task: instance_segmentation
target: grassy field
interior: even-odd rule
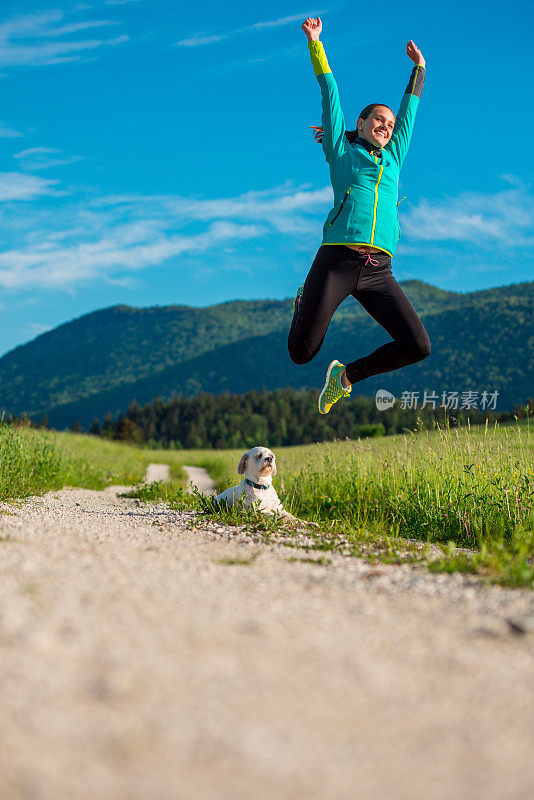
[[[158,453],[119,443],[81,434],[37,430],[25,427],[15,428],[0,423],[0,500],[12,500],[67,486],[100,489],[112,484],[123,485],[138,484],[144,477],[147,465],[157,459]],[[185,486],[185,475],[176,461],[172,467],[173,479]]]
[[[512,586],[534,586],[534,443],[530,419],[521,424],[423,430],[388,437],[277,449],[278,474],[273,482],[287,509],[298,517],[318,521],[329,536],[315,535],[320,549],[341,547],[345,552],[349,541],[355,555],[367,553],[370,540],[381,545],[370,550],[383,559],[396,560],[398,553],[406,554],[406,540],[439,545],[443,550],[443,559],[428,561],[430,569],[473,571]],[[220,490],[239,482],[236,467],[242,450],[228,451],[181,451],[169,454],[174,462],[205,466]],[[175,505],[191,502],[178,490]],[[421,548],[412,548],[413,559],[424,560]],[[157,487],[151,487],[150,496],[157,498]],[[226,519],[235,521],[239,516],[232,512]],[[173,499],[167,487],[166,500]]]
[[[396,436],[276,449],[278,474],[273,482],[286,508],[298,517],[320,522],[320,533],[312,533],[318,549],[334,549],[389,561],[411,558],[425,563],[432,569],[471,571],[511,586],[534,586],[534,443],[530,419],[523,423],[481,427],[421,429]],[[235,470],[242,450],[214,451],[145,450],[83,435],[9,428],[0,425],[0,499],[21,497],[65,486],[81,486],[98,489],[110,484],[140,484],[149,462],[170,463],[174,483],[136,488],[135,495],[146,500],[165,500],[177,507],[194,506],[230,522],[246,522],[269,537],[280,524],[261,515],[245,515],[242,510],[215,511],[200,498],[184,494],[185,480],[180,464],[205,466],[220,490],[240,482]],[[421,544],[436,544],[443,549],[443,558],[430,560]]]

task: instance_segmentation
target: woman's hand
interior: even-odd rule
[[[318,41],[322,30],[322,23],[319,17],[317,19],[311,18],[307,18],[302,25],[302,29],[305,33],[309,41]]]
[[[407,54],[412,61],[417,65],[425,67],[426,63],[424,57],[419,49],[411,39],[407,44]]]

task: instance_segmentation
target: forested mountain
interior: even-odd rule
[[[292,301],[235,301],[205,308],[174,306],[139,309],[121,305],[101,310],[64,324],[0,358],[0,410],[19,415],[25,413],[37,422],[45,414],[53,427],[67,427],[78,421],[87,429],[95,416],[102,420],[108,411],[115,416],[126,410],[132,400],[144,405],[158,396],[165,400],[176,394],[218,393],[281,388],[321,388],[326,366],[332,358],[351,360],[365,354],[389,340],[389,335],[350,297],[336,313],[319,356],[309,365],[295,366],[287,354],[287,334],[292,314]],[[447,292],[420,281],[406,281],[401,284],[424,323],[432,342],[432,354],[420,363],[359,383],[355,393],[370,396],[383,387],[398,397],[404,391],[436,391],[498,391],[497,412],[509,409],[533,395],[534,312],[534,281],[470,293]]]

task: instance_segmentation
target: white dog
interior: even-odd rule
[[[272,478],[277,472],[274,453],[270,449],[263,447],[254,447],[242,455],[236,472],[245,476],[239,485],[225,490],[216,497],[218,502],[224,501],[231,506],[238,500],[244,496],[244,504],[246,508],[256,503],[257,509],[266,514],[273,514],[277,513],[289,520],[297,522],[302,522],[285,510],[272,484]]]

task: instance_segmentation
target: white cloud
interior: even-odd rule
[[[314,190],[307,185],[299,187],[293,186],[290,180],[281,185],[267,190],[252,190],[233,198],[195,199],[171,195],[144,196],[128,195],[113,195],[93,201],[96,206],[129,206],[128,213],[141,216],[154,212],[172,219],[182,219],[204,221],[220,218],[231,219],[253,219],[267,221],[277,227],[288,214],[302,213],[313,214],[325,207],[332,198],[332,190],[329,186]]]
[[[23,169],[32,171],[57,167],[74,163],[83,159],[83,157],[75,155],[69,156],[62,155],[62,151],[54,148],[44,147],[28,148],[18,153],[14,154],[14,158],[19,160]]]
[[[31,322],[26,324],[26,328],[31,332],[33,336],[37,336],[48,331],[52,329],[51,326],[36,322]]]
[[[221,41],[230,37],[224,34],[219,34],[207,35],[197,34],[192,37],[178,41],[177,46],[195,47]]]
[[[72,39],[73,35],[93,29],[117,24],[107,20],[92,20],[74,23],[61,24],[64,15],[62,11],[55,10],[18,17],[0,23],[0,66],[35,66],[56,64],[80,59],[85,52],[105,46],[113,46],[128,41],[128,37],[124,35],[108,38],[86,39],[82,38]]]
[[[499,177],[503,180],[509,183],[513,186],[519,188],[528,188],[530,184],[524,181],[524,179],[519,176],[506,173],[502,173]]]
[[[0,205],[0,231],[5,250],[0,252],[0,286],[15,291],[38,287],[56,287],[69,292],[82,283],[124,281],[140,270],[153,269],[175,258],[178,267],[181,254],[191,257],[211,251],[220,255],[223,248],[235,246],[243,251],[243,243],[265,244],[270,235],[278,241],[290,236],[297,250],[302,243],[319,240],[322,222],[332,203],[332,187],[315,188],[307,184],[296,186],[288,181],[270,189],[252,190],[234,197],[210,198],[192,198],[173,195],[109,195],[95,198],[94,191],[69,195],[68,202],[54,203],[54,208],[24,206],[24,214],[17,215],[17,205],[13,203],[4,215]],[[443,251],[444,260],[450,260],[451,246],[468,241],[473,255],[482,258],[490,246],[494,254],[506,253],[511,245],[532,246],[534,242],[529,235],[534,217],[534,199],[523,186],[493,193],[465,193],[438,201],[422,200],[401,217],[403,233],[401,252],[406,254],[414,250],[428,252],[432,241],[432,253]],[[55,182],[19,173],[0,173],[0,200],[30,200],[44,194],[60,195]]]
[[[246,32],[254,30],[262,30],[268,28],[278,27],[295,22],[299,22],[302,24],[307,17],[305,13],[293,15],[262,22],[255,23],[240,30],[240,32]],[[318,12],[317,16],[323,15],[325,10]]]
[[[401,228],[404,237],[417,241],[443,241],[470,242],[478,246],[494,247],[496,244],[503,245],[530,247],[534,242],[532,231],[534,224],[534,196],[528,192],[528,186],[514,176],[507,175],[502,178],[516,187],[493,193],[463,192],[456,196],[437,200],[422,199],[407,211],[399,207]]]
[[[29,201],[44,195],[56,195],[57,193],[52,187],[60,182],[56,180],[48,180],[35,176],[18,173],[0,173],[0,202],[19,200]]]
[[[13,250],[0,253],[0,286],[6,289],[52,287],[70,289],[77,284],[109,276],[112,280],[115,270],[136,270],[157,265],[184,252],[197,253],[216,247],[228,240],[245,240],[259,236],[263,231],[256,225],[239,225],[221,221],[213,222],[203,233],[187,236],[157,234],[153,237],[147,236],[147,227],[132,225],[117,229],[98,241],[70,246],[54,246],[51,242],[23,250]]]
[[[24,134],[16,130],[10,128],[1,124],[0,125],[0,138],[18,138],[23,137]]]
[[[13,290],[39,286],[70,288],[74,285],[93,280],[121,280],[129,272],[159,265],[184,253],[200,254],[212,249],[219,252],[222,245],[247,240],[259,240],[273,231],[299,237],[316,233],[316,224],[311,218],[319,209],[327,207],[331,194],[330,187],[318,190],[304,186],[296,189],[289,182],[273,189],[248,192],[237,197],[200,200],[174,196],[112,196],[95,200],[93,196],[73,207],[73,200],[61,207],[55,207],[53,213],[39,208],[34,215],[26,213],[23,220],[14,218],[13,208],[0,224],[4,223],[4,242],[11,237],[15,245],[0,253],[0,286]],[[18,178],[36,180],[33,191],[50,192],[48,184],[33,176],[22,175]]]
[[[298,14],[255,23],[223,33],[218,33],[200,32],[192,36],[177,42],[177,46],[195,47],[210,44],[235,37],[235,36],[263,30],[287,25],[293,23],[302,23],[308,16],[306,13]],[[324,10],[317,12],[317,16],[324,14]]]

